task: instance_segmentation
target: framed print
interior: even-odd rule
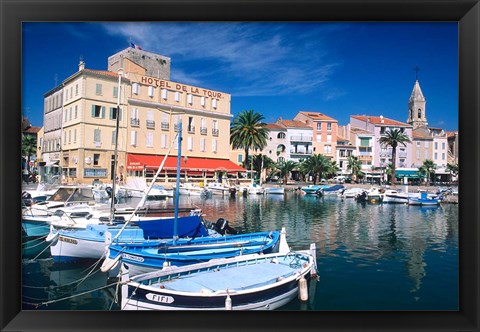
[[[278,330],[298,331],[319,330],[478,330],[478,228],[479,94],[480,6],[477,1],[202,1],[37,1],[30,3],[2,0],[0,145],[1,331],[84,330]],[[175,215],[173,244],[178,248],[178,201],[199,208],[204,215],[212,216],[211,229],[243,234],[264,232],[280,242],[286,224],[289,246],[298,261],[285,265],[292,269],[308,266],[297,262],[304,256],[319,277],[304,283],[300,278],[287,287],[284,276],[273,275],[274,268],[262,272],[241,261],[250,247],[235,251],[223,243],[220,253],[229,252],[251,270],[241,277],[220,278],[222,269],[207,265],[225,258],[212,249],[199,270],[211,272],[197,293],[209,293],[209,300],[180,300],[193,286],[186,281],[179,293],[152,294],[152,289],[123,278],[118,285],[105,283],[107,275],[96,271],[117,260],[64,263],[74,255],[52,249],[59,243],[75,245],[79,242],[46,226],[44,234],[28,234],[21,208],[25,185],[51,175],[69,188],[99,188],[104,182],[114,185],[101,193],[115,200],[115,189],[126,189],[133,179],[143,179],[142,193],[151,179],[163,181],[156,193]],[[264,143],[249,140],[237,133],[242,121],[252,116],[268,131],[250,134]],[[132,275],[145,259],[124,244],[117,257],[127,264]],[[216,284],[235,281],[242,284],[214,306]],[[32,151],[24,146],[26,132],[38,137]],[[270,244],[264,243],[252,253],[270,254]],[[361,189],[355,199],[346,199],[347,188]],[[25,254],[25,235],[36,253]],[[232,309],[276,309],[224,313]],[[192,182],[188,198],[178,196]],[[189,243],[197,238],[182,228]],[[146,307],[173,311],[136,311]],[[157,271],[168,265],[152,261]],[[384,204],[403,197],[403,204]],[[177,262],[185,272],[191,263]],[[245,295],[241,291],[254,288],[259,290]],[[409,190],[419,190],[414,199]],[[44,165],[55,168],[46,173]],[[448,204],[447,197],[458,204]]]

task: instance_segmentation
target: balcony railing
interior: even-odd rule
[[[169,130],[169,123],[167,122],[162,122],[161,125],[161,129],[164,130]]]
[[[407,157],[407,153],[405,152],[399,152],[398,155],[400,158],[404,158]]]
[[[189,126],[188,127],[188,133],[195,133],[195,126],[191,125]]]
[[[131,125],[134,126],[139,127],[140,125],[140,120],[136,118],[131,118]]]
[[[290,141],[308,142],[310,142],[314,139],[312,137],[308,136],[291,136],[290,139]]]
[[[155,121],[151,120],[146,120],[146,127],[149,129],[154,129],[155,127]]]
[[[217,129],[213,128],[212,131],[212,135],[215,136],[219,136],[219,129]]]
[[[207,128],[205,127],[200,127],[200,134],[205,135],[207,134]]]
[[[392,153],[390,152],[380,152],[380,157],[391,157],[392,155]]]
[[[179,131],[180,125],[178,124],[174,124],[174,131],[177,132]]]
[[[310,151],[306,151],[300,150],[299,151],[291,150],[290,153],[292,155],[302,155],[311,154],[311,152]]]

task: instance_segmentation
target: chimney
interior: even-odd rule
[[[384,120],[383,115],[380,115],[380,122],[383,123],[384,123]]]
[[[85,61],[84,63],[83,59],[80,59],[79,66],[78,64],[79,71],[81,71],[85,69]]]

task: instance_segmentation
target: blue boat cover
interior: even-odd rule
[[[160,239],[171,238],[173,237],[175,218],[166,218],[164,219],[140,221],[136,221],[135,224],[143,230],[145,240],[146,239]],[[207,236],[208,232],[199,216],[181,216],[183,217],[178,217],[177,232],[178,237],[196,237]]]

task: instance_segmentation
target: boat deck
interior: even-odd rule
[[[220,270],[212,270],[188,276],[184,276],[163,282],[157,286],[170,290],[190,292],[213,292],[229,290],[236,291],[257,287],[264,285],[270,284],[295,273],[295,269],[284,263],[275,263],[270,261],[256,264],[238,266]]]

